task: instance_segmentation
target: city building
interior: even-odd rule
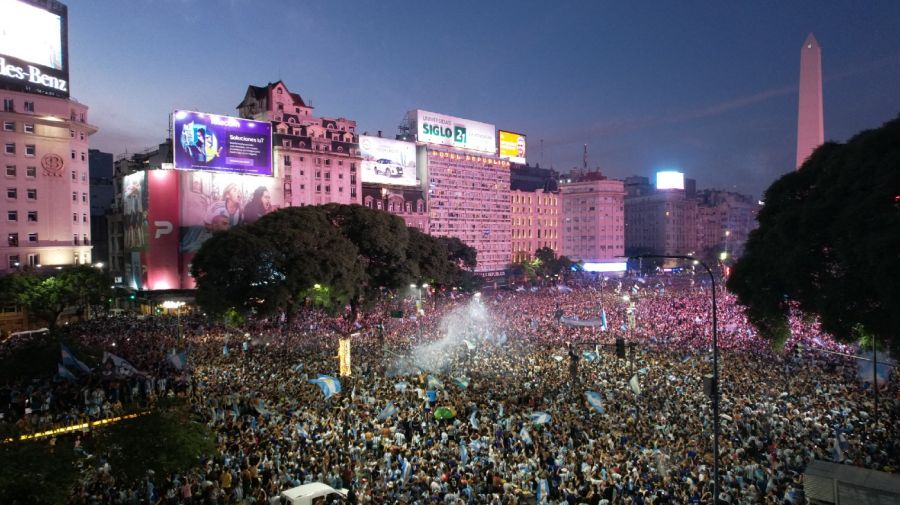
[[[821,48],[811,32],[804,42],[801,50],[799,92],[796,164],[798,169],[818,146],[824,144],[824,126],[822,92],[821,57]]]
[[[425,233],[429,232],[428,212],[425,197],[421,188],[416,187],[412,188],[399,186],[393,186],[362,182],[363,205],[372,209],[385,210],[403,219],[408,227],[413,227]]]
[[[429,231],[428,209],[425,194],[422,188],[417,163],[417,147],[414,140],[405,138],[391,139],[383,138],[380,130],[376,136],[361,135],[359,143],[361,161],[359,173],[362,181],[363,205],[369,208],[387,211],[402,218],[408,226],[416,228],[425,233]]]
[[[113,157],[111,153],[105,153],[95,149],[89,149],[88,154],[89,175],[90,213],[92,252],[92,259],[94,263],[102,268],[107,268],[109,261],[108,227],[107,214],[111,209],[115,195],[113,180]]]
[[[757,225],[756,216],[759,209],[758,201],[747,195],[726,191],[708,189],[697,192],[697,242],[696,253],[706,259],[715,259],[725,252],[725,257],[735,259],[741,256],[750,233]]]
[[[582,261],[586,263],[604,263],[619,262],[625,251],[625,217],[623,204],[625,193],[623,181],[609,179],[597,171],[579,173],[569,177],[567,182],[560,185],[560,194],[562,214],[562,227],[560,253],[575,261]]]
[[[652,193],[640,193],[624,198],[625,218],[625,252],[629,255],[646,254],[669,255],[684,255],[695,254],[697,250],[697,200],[691,195],[683,175],[677,172],[664,172],[675,177],[663,179],[658,173],[656,188]]]
[[[355,121],[344,118],[317,117],[312,114],[314,108],[304,101],[299,94],[290,92],[282,80],[262,86],[249,86],[242,101],[237,107],[240,118],[273,122],[273,176],[282,179],[285,202],[287,206],[315,205],[328,203],[361,204],[361,189],[359,141]]]
[[[542,189],[537,189],[533,191],[510,190],[511,206],[511,217],[512,263],[518,263],[533,258],[536,250],[546,247],[551,249],[558,255],[560,251],[560,239],[561,199],[558,192],[546,192]]]

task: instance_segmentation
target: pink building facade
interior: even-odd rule
[[[704,190],[697,193],[697,254],[707,258],[718,258],[723,251],[728,258],[739,258],[743,253],[745,245],[750,233],[757,225],[756,217],[759,209],[759,204],[749,196],[733,192],[716,190]]]
[[[518,263],[533,258],[536,250],[545,247],[549,247],[558,255],[560,251],[560,235],[561,204],[562,200],[560,194],[555,192],[547,192],[540,189],[532,192],[515,190],[510,192],[511,210],[511,232],[512,252],[511,263]]]
[[[407,226],[415,228],[425,233],[429,232],[428,222],[429,223],[427,207],[423,192],[420,188],[403,187],[364,183],[362,188],[363,196],[363,205],[371,209],[384,210],[403,219]]]
[[[625,193],[623,181],[595,177],[586,177],[579,181],[559,185],[562,208],[562,237],[560,254],[568,257],[573,260],[589,262],[598,261],[621,261],[620,257],[624,254],[624,211],[623,204]]]
[[[454,148],[439,148],[433,145],[421,145],[416,148],[420,171],[424,165],[423,190],[427,192],[428,215],[428,230],[431,235],[456,237],[477,250],[477,263],[476,272],[488,274],[501,272],[509,263],[511,256],[510,181],[509,162],[494,155],[474,153]]]
[[[651,194],[625,198],[625,241],[630,254],[689,255],[698,254],[697,238],[697,201],[693,198],[688,198],[683,190],[662,190]]]
[[[361,189],[359,142],[355,121],[344,118],[315,117],[312,113],[313,107],[307,104],[299,94],[290,92],[282,81],[262,86],[249,86],[244,99],[237,107],[240,117],[273,122],[273,146],[274,176],[283,180],[285,206],[317,205],[329,203],[362,204]]]
[[[91,247],[88,158],[89,136],[98,130],[88,122],[86,106],[73,100],[0,89],[0,98],[3,104],[0,114],[0,138],[5,196],[0,199],[2,229],[5,241],[0,242],[0,271],[10,271],[21,267],[56,266],[91,263]]]

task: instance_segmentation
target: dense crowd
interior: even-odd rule
[[[6,385],[0,404],[7,422],[26,429],[73,418],[141,406],[162,394],[188,397],[195,412],[216,433],[217,451],[181,475],[151,475],[137,483],[117,483],[100,457],[72,496],[72,503],[278,503],[280,490],[317,481],[350,491],[350,500],[359,503],[566,503],[611,504],[712,503],[712,411],[702,378],[711,371],[711,305],[709,287],[656,278],[608,282],[559,291],[558,287],[468,295],[429,295],[418,313],[409,300],[388,302],[349,326],[312,309],[292,319],[256,320],[238,332],[196,316],[180,318],[188,365],[183,370],[167,361],[168,350],[179,346],[174,318],[123,318],[82,323],[67,330],[83,346],[106,349],[128,360],[142,374],[120,377],[115,370],[92,374],[88,380]],[[857,377],[857,362],[813,349],[856,353],[821,333],[816,323],[793,316],[787,351],[775,351],[755,331],[732,296],[719,292],[718,317],[721,380],[720,503],[803,503],[802,472],[811,459],[825,460],[896,472],[900,453],[896,435],[898,392],[894,381],[881,384],[881,413],[875,426],[872,384]],[[337,335],[355,331],[352,341],[353,376],[342,378],[342,392],[328,398],[309,380],[321,373],[338,377]],[[624,360],[608,350],[618,336],[635,345]],[[603,313],[607,328],[561,322],[598,320]],[[584,391],[598,392],[602,406],[588,404]],[[437,420],[437,409],[448,409],[454,417]],[[800,343],[807,348],[800,356],[791,351]],[[404,318],[385,317],[400,307]],[[627,325],[632,302],[635,326]]]

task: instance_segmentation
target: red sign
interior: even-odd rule
[[[144,289],[154,290],[181,289],[181,283],[179,272],[179,182],[178,173],[174,170],[150,170],[147,175],[148,193],[148,208],[149,246],[142,258],[145,268]]]

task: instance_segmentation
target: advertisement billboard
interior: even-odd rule
[[[362,182],[411,186],[417,186],[416,148],[414,143],[369,136],[360,136],[359,146],[362,159],[361,166]]]
[[[149,229],[148,231],[147,213],[148,205],[147,197],[146,170],[124,176],[123,184],[123,205],[124,227],[124,248],[129,251],[141,251],[147,249]]]
[[[272,132],[270,123],[197,112],[179,110],[173,113],[174,151],[174,165],[176,169],[214,171],[218,172],[272,176]]]
[[[656,189],[660,190],[669,189],[675,189],[684,190],[684,175],[682,172],[674,171],[661,171],[656,173]]]
[[[142,255],[143,264],[142,273],[142,288],[153,290],[179,289],[181,282],[179,272],[179,193],[178,188],[180,172],[173,170],[151,170],[146,172],[148,211],[148,245],[146,253]]]
[[[42,2],[26,0],[0,0],[0,82],[11,88],[27,92],[66,98],[69,96],[68,73],[67,6],[57,2]]]
[[[416,126],[417,140],[421,142],[446,146],[492,154],[496,154],[497,146],[494,125],[440,114],[417,109],[410,113]]]
[[[526,164],[526,136],[518,133],[500,130],[499,133],[499,157],[502,159],[508,159],[511,163]]]

